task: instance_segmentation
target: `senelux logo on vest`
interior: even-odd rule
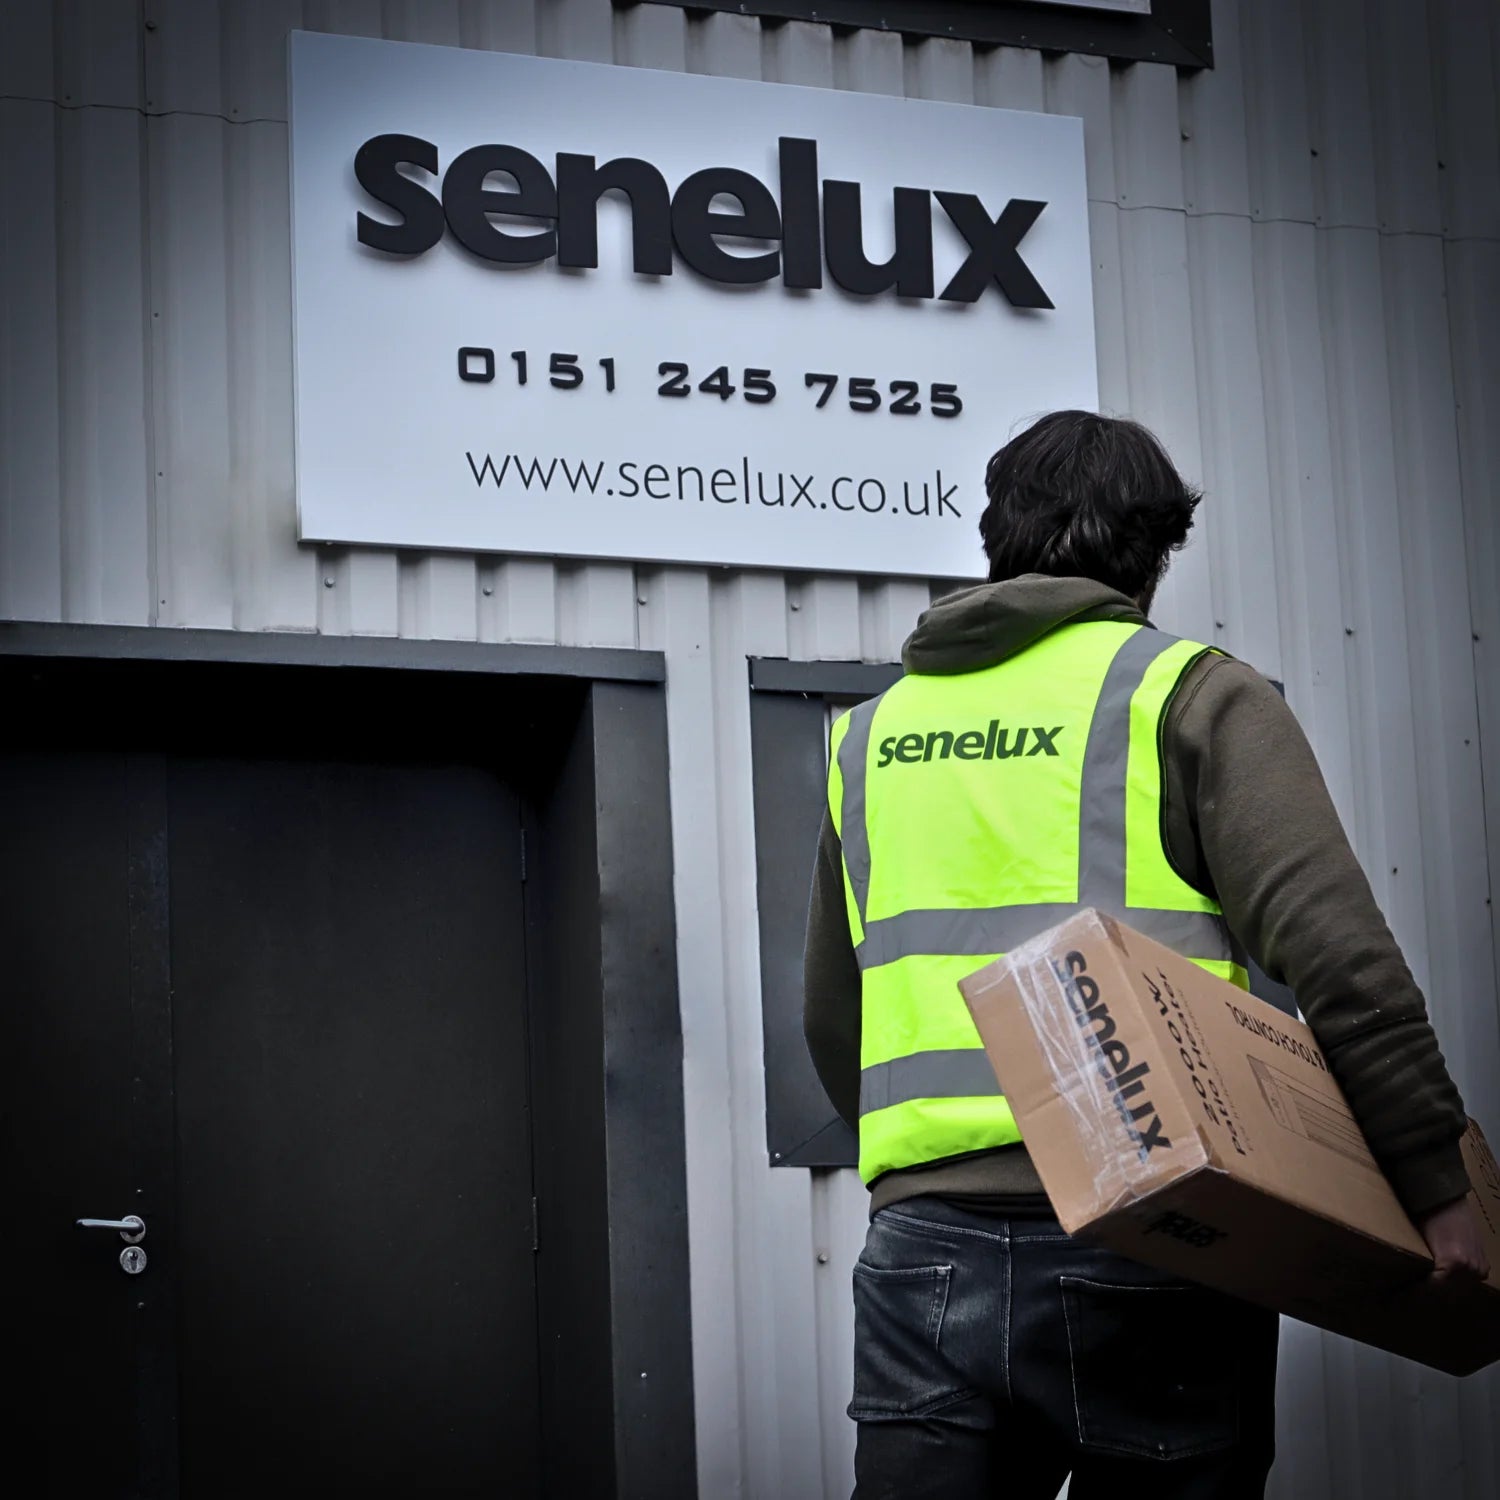
[[[1000,760],[1041,755],[1056,757],[1060,754],[1055,742],[1065,726],[1048,729],[1040,727],[1002,728],[997,720],[991,720],[986,730],[949,731],[945,730],[888,737],[881,742],[876,770],[893,763],[908,764],[953,758],[980,761]]]
[[[646,160],[625,156],[599,164],[589,154],[557,153],[555,178],[538,158],[515,146],[483,143],[459,153],[443,173],[439,198],[401,169],[439,174],[438,147],[421,137],[384,133],[363,142],[354,159],[355,177],[367,194],[402,217],[392,225],[357,214],[358,242],[393,255],[417,257],[438,244],[446,229],[476,257],[505,265],[530,265],[553,258],[563,267],[598,267],[597,205],[602,193],[622,191],[630,201],[633,269],[639,274],[672,275],[675,254],[706,279],[740,286],[779,278],[789,288],[821,289],[824,263],[837,286],[863,296],[893,291],[902,298],[934,298],[933,197],[967,244],[967,256],[937,297],[950,302],[976,302],[993,281],[1015,307],[1048,309],[1054,305],[1018,251],[1020,243],[1047,204],[1013,198],[994,216],[976,195],[903,187],[893,188],[894,252],[885,262],[871,262],[864,253],[862,189],[857,182],[818,178],[817,142],[790,136],[779,140],[779,200],[758,177],[739,169],[712,166],[689,174],[671,193],[660,171]],[[718,245],[720,237],[779,243],[779,247],[741,256]],[[530,219],[543,226],[538,232],[514,234],[492,221],[491,214]],[[492,174],[513,178],[514,191],[485,186]],[[739,201],[739,213],[713,209],[719,195]]]
[[[1129,1047],[1115,1036],[1116,1024],[1095,980],[1087,974],[1085,955],[1075,950],[1065,955],[1066,970],[1054,960],[1052,966],[1058,980],[1063,984],[1074,1019],[1085,1034],[1086,1042],[1097,1054],[1094,1066],[1107,1085],[1115,1109],[1143,1162],[1151,1151],[1172,1146],[1154,1106],[1149,1098],[1134,1106],[1129,1102],[1144,1092],[1151,1065],[1144,1061],[1132,1064]]]

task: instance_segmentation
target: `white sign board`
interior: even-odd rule
[[[1082,126],[1074,119],[790,86],[296,32],[291,57],[297,484],[302,538],[321,542],[955,577],[983,572],[977,530],[986,461],[1020,419],[1061,407],[1094,407],[1097,397]]]

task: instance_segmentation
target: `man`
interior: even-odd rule
[[[856,1500],[1051,1500],[1071,1472],[1070,1498],[1261,1496],[1272,1459],[1277,1317],[1074,1242],[1061,1231],[956,988],[956,979],[1082,904],[1104,907],[1229,980],[1245,984],[1244,952],[1292,988],[1377,1156],[1432,1250],[1436,1277],[1455,1285],[1487,1274],[1458,1144],[1466,1119],[1414,982],[1351,851],[1304,736],[1272,685],[1228,655],[1157,633],[1146,617],[1172,552],[1185,544],[1198,500],[1151,434],[1133,423],[1067,410],[1043,418],[992,457],[981,529],[990,579],[926,610],[903,650],[904,678],[836,725],[805,954],[805,1031],[816,1069],[839,1112],[860,1131],[860,1169],[871,1190],[871,1226],[855,1274]],[[952,737],[953,754],[918,754],[933,729]]]

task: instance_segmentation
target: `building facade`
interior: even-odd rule
[[[850,1168],[777,1166],[768,1149],[762,940],[749,659],[888,664],[939,585],[932,580],[299,544],[294,490],[287,33],[307,29],[1082,117],[1101,409],[1145,421],[1207,495],[1193,545],[1176,561],[1156,608],[1162,627],[1219,645],[1285,684],[1385,912],[1426,992],[1446,1056],[1473,1115],[1500,1131],[1499,917],[1493,899],[1500,838],[1500,14],[1465,0],[1214,0],[1212,69],[702,10],[592,0],[23,0],[5,6],[0,89],[6,212],[0,304],[0,619],[93,627],[660,653],[664,665],[681,1077],[696,1492],[710,1500],[809,1500],[846,1494],[851,1474],[849,1269],[862,1242],[867,1194]],[[1500,1489],[1500,1372],[1455,1381],[1285,1321],[1275,1495],[1488,1497]],[[809,826],[804,849],[774,856],[800,891],[816,839]]]

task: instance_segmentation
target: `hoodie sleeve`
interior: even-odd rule
[[[1166,845],[1173,864],[1191,885],[1217,898],[1233,931],[1269,976],[1290,986],[1373,1150],[1409,1213],[1420,1214],[1465,1194],[1469,1184],[1457,1143],[1466,1126],[1464,1107],[1446,1067],[1420,991],[1379,908],[1341,824],[1312,751],[1297,721],[1274,687],[1251,668],[1230,658],[1211,655],[1191,669],[1168,711],[1163,735]]]
[[[861,983],[849,928],[843,881],[841,846],[830,815],[825,807],[814,868],[804,954],[804,1033],[815,1069],[835,1109],[848,1124],[857,1129],[860,1076]]]

